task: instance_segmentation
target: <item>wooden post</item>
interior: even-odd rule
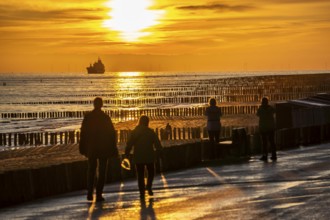
[[[7,145],[6,134],[4,132],[3,137],[3,146],[6,146]]]
[[[75,143],[80,143],[80,133],[78,130],[76,133],[76,140],[77,142]],[[116,138],[118,134],[116,130]],[[118,141],[118,138],[117,139]]]
[[[65,135],[64,139],[64,143],[67,144],[68,144],[68,132],[66,131],[65,130],[64,137]]]
[[[11,146],[11,141],[12,137],[11,139],[11,133],[9,133],[8,136],[8,146]]]
[[[54,136],[54,143],[56,146],[57,142],[57,133],[55,131]]]
[[[45,132],[45,145],[48,145],[48,132]]]
[[[63,132],[60,132],[60,144],[63,144]]]
[[[33,133],[30,133],[29,136],[29,140],[30,146],[33,146],[34,142],[33,137]]]

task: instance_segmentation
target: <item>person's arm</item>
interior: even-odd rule
[[[133,131],[128,139],[128,140],[126,144],[125,153],[126,157],[130,156],[129,155],[131,150],[132,150],[134,143],[135,138],[135,134],[134,129]]]
[[[219,112],[220,118],[223,114],[220,107],[219,108]]]
[[[260,106],[257,110],[256,116],[257,115],[259,118],[260,114]]]
[[[204,116],[208,116],[209,114],[209,108],[207,107],[205,111]]]

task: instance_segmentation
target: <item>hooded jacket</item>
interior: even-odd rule
[[[127,145],[125,151],[125,153],[127,156],[134,146],[133,154],[133,158],[134,162],[138,164],[141,163],[151,163],[155,162],[156,158],[156,153],[160,153],[162,149],[162,147],[158,137],[154,131],[150,128],[146,126],[142,125],[138,125],[132,132],[130,137],[128,140]]]
[[[86,115],[82,123],[81,130],[79,148],[80,153],[85,156],[89,158],[107,158],[114,157],[118,156],[118,150],[116,144],[117,143],[115,130],[111,120],[109,116],[105,114],[102,110],[98,109],[94,109],[94,110]]]

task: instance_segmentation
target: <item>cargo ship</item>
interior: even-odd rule
[[[103,74],[105,71],[105,67],[100,58],[99,57],[97,62],[94,62],[93,66],[91,63],[90,66],[86,68],[89,75],[90,74]]]

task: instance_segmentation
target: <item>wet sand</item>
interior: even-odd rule
[[[167,122],[173,127],[181,128],[194,127],[206,127],[206,121],[205,117],[187,117],[189,118],[182,117],[162,118],[151,118],[149,126],[154,129],[156,128],[160,129],[161,128],[165,128]],[[237,114],[235,115],[224,115],[221,119],[222,126],[236,126],[238,127],[253,126],[258,124],[258,118],[256,115],[246,114]],[[114,124],[115,128],[118,130],[132,129],[137,125],[137,120],[133,120],[135,121],[122,122]]]
[[[67,145],[44,146],[34,147],[17,147],[16,149],[1,151],[0,154],[0,172],[22,169],[43,167],[48,166],[76,161],[85,160],[86,158],[78,153],[78,144],[71,144]],[[175,117],[171,118],[152,118],[150,122],[150,128],[165,128],[166,123],[170,123],[172,127],[182,128],[185,127],[206,127],[206,121],[204,117],[186,118]],[[257,125],[259,119],[254,115],[224,115],[222,118],[222,126],[234,126],[241,127],[253,125]],[[125,122],[117,123],[114,125],[116,129],[132,129],[137,125],[137,120]],[[189,142],[185,140],[178,140],[174,141],[164,141],[163,144],[166,147],[179,144],[183,142]],[[124,146],[120,146],[122,149]]]

